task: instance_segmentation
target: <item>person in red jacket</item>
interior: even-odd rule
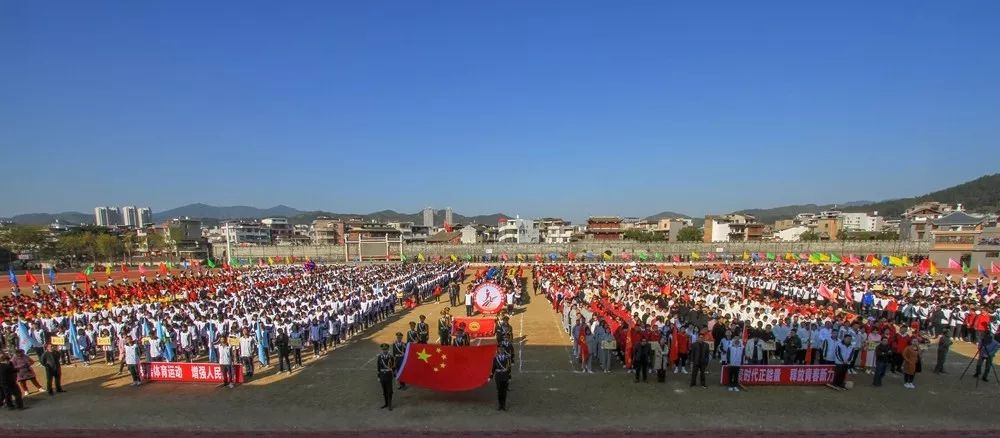
[[[970,309],[966,315],[963,321],[962,336],[963,340],[974,343],[976,342],[976,335],[974,331],[974,327],[975,321],[978,311],[974,311]]]
[[[984,309],[977,312],[973,325],[975,332],[974,336],[977,338],[972,342],[976,342],[979,340],[985,339],[988,329],[990,321],[990,316],[987,310]]]
[[[909,338],[907,335],[907,329],[905,326],[900,328],[899,332],[892,335],[889,342],[893,352],[893,361],[891,371],[894,373],[902,372],[903,358],[903,352],[909,345]]]

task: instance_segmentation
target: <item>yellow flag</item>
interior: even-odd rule
[[[452,262],[457,262],[458,260],[457,256],[453,254],[449,256],[449,257]]]
[[[830,255],[826,253],[820,253],[819,256],[819,260],[822,262],[827,262],[831,260]]]
[[[873,258],[871,262],[871,266],[876,267],[881,267],[882,265],[880,260],[876,257],[877,258]]]
[[[895,266],[897,267],[902,265],[902,261],[903,260],[898,257],[894,256],[889,256],[890,265]]]
[[[112,272],[110,265],[106,265],[105,273],[108,275],[111,275],[111,270]]]
[[[420,253],[418,253],[417,258],[418,262],[424,262],[425,258],[425,257],[422,252]]]
[[[273,265],[274,264],[274,260],[273,257],[268,256],[267,261],[269,265]]]
[[[748,252],[746,251],[745,250],[742,256],[742,258],[745,262],[746,261],[750,259],[750,256]]]
[[[699,260],[700,256],[698,252],[692,252],[691,255],[691,259],[694,260]]]

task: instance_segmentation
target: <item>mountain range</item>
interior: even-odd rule
[[[965,209],[972,212],[1000,212],[1000,174],[992,174],[945,189],[919,196],[881,201],[858,201],[836,204],[812,204],[792,205],[762,209],[747,209],[734,212],[755,215],[760,222],[769,223],[779,219],[791,218],[800,213],[814,213],[825,210],[836,209],[847,212],[868,212],[877,211],[880,216],[892,218],[900,216],[908,207],[921,202],[935,201],[953,204],[962,203]],[[368,221],[423,223],[423,213],[403,213],[392,210],[384,210],[365,214],[318,211],[305,211],[282,205],[264,209],[248,206],[230,206],[222,207],[196,203],[153,214],[153,221],[159,222],[179,217],[198,218],[210,223],[225,219],[256,219],[268,217],[287,217],[292,224],[306,224],[318,217],[349,218],[361,218]],[[46,225],[56,221],[81,224],[94,224],[93,214],[75,212],[51,213],[33,213],[14,216],[10,219],[19,224]],[[454,223],[496,224],[500,217],[513,217],[502,213],[468,216],[453,213]],[[648,220],[658,220],[664,218],[692,218],[697,227],[704,219],[670,211],[664,211],[644,218]],[[434,210],[435,225],[444,223],[444,210]]]
[[[867,201],[857,201],[848,203],[819,205],[813,204],[793,205],[764,209],[749,209],[733,212],[754,215],[759,222],[770,223],[780,219],[792,218],[799,213],[815,213],[821,211],[834,209],[846,212],[876,212],[882,217],[897,218],[910,207],[921,202],[935,201],[951,204],[961,203],[966,211],[984,213],[1000,212],[1000,173],[983,176],[971,181],[941,190],[918,196],[873,202]]]

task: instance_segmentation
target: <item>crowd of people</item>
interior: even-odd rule
[[[144,362],[205,360],[223,365],[224,386],[233,387],[235,365],[239,363],[246,378],[252,377],[255,365],[269,367],[273,355],[279,360],[279,374],[300,365],[303,351],[318,356],[392,314],[401,302],[421,300],[462,277],[464,265],[405,264],[401,265],[349,265],[319,266],[309,270],[299,266],[279,266],[232,270],[199,270],[134,282],[70,285],[3,297],[0,309],[0,382],[5,402],[10,408],[23,407],[22,396],[41,390],[33,365],[43,364],[50,396],[61,391],[61,367],[75,362],[89,366],[96,361],[119,366],[119,373],[129,372],[134,386],[142,385],[140,364]]]
[[[743,364],[827,364],[834,366],[833,388],[845,388],[847,374],[871,373],[874,386],[881,386],[886,373],[902,373],[904,388],[915,388],[915,375],[921,371],[948,372],[944,365],[953,341],[977,344],[979,355],[974,377],[989,380],[993,358],[1000,346],[1000,303],[996,279],[932,275],[853,266],[758,262],[701,265],[689,277],[662,266],[637,264],[544,264],[534,267],[536,292],[546,294],[570,335],[581,372],[593,372],[597,366],[606,373],[613,370],[611,359],[616,356],[639,382],[652,372],[663,382],[668,371],[690,374],[690,386],[705,385],[704,371],[712,360],[735,369]],[[925,349],[936,348],[934,367],[924,367]],[[740,391],[734,372],[729,390]]]

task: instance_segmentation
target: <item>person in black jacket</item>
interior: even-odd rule
[[[883,336],[878,347],[877,345],[875,350],[876,360],[876,369],[873,382],[873,385],[877,387],[882,385],[882,380],[886,373],[886,371],[894,358],[894,353],[889,343],[889,339],[887,336]]]
[[[639,383],[640,379],[640,373],[643,382],[646,382],[651,359],[651,348],[646,338],[642,338],[641,342],[635,345],[632,354],[632,362],[635,378],[635,383]]]
[[[24,409],[23,400],[20,389],[17,384],[17,371],[11,362],[9,355],[3,354],[0,357],[0,392],[3,398],[3,404],[7,406],[9,410],[20,409]]]
[[[59,352],[53,344],[47,344],[45,353],[42,354],[40,361],[45,370],[46,378],[46,390],[50,396],[54,395],[53,388],[53,381],[55,384],[56,392],[60,393],[65,392],[62,388],[61,383],[61,366],[59,358]]]
[[[284,328],[280,328],[279,333],[275,340],[275,345],[277,349],[279,361],[279,373],[284,372],[285,370],[285,365],[287,364],[287,370],[290,374],[292,370],[292,365],[290,361],[290,356],[291,350],[289,337]]]
[[[705,373],[710,360],[711,346],[705,340],[705,334],[700,332],[698,341],[691,345],[689,359],[691,361],[692,367],[690,386],[695,386],[696,380],[696,376],[700,375],[700,382],[702,387],[707,387]]]

